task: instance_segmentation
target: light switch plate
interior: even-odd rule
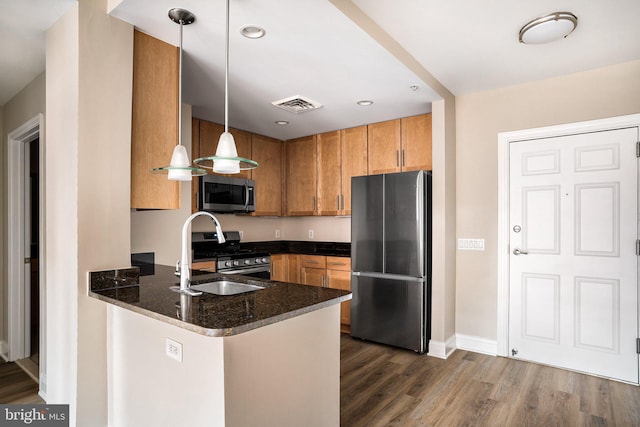
[[[458,241],[458,250],[465,250],[484,251],[485,243],[484,239],[475,239],[460,238]]]
[[[279,229],[276,229],[275,232],[275,238],[277,239],[281,238],[281,233]]]
[[[182,364],[182,359],[183,349],[182,344],[167,337],[165,344],[166,355],[170,358],[174,359]]]
[[[314,230],[310,229],[309,228],[308,233],[309,239],[313,239],[314,237]]]

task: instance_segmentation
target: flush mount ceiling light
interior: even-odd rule
[[[369,106],[373,104],[374,102],[371,100],[362,100],[357,102],[357,105],[362,106]]]
[[[213,169],[214,172],[224,174],[236,174],[243,170],[249,170],[258,167],[258,162],[246,158],[238,157],[236,146],[233,136],[228,130],[228,85],[229,63],[229,0],[226,0],[226,7],[225,62],[225,130],[220,137],[217,147],[215,155],[196,159],[195,158],[194,163],[205,168]]]
[[[522,27],[519,33],[519,39],[520,43],[529,44],[542,44],[565,38],[577,27],[578,19],[575,15],[569,12],[556,12],[533,20]]]
[[[169,10],[168,15],[171,20],[180,25],[179,54],[179,83],[178,106],[178,144],[174,149],[171,160],[170,165],[151,169],[151,173],[167,175],[169,180],[191,181],[192,177],[205,175],[206,171],[200,168],[192,167],[186,149],[182,143],[182,110],[181,106],[182,94],[182,52],[183,26],[191,24],[195,21],[195,15],[187,10],[177,8]]]
[[[266,35],[266,31],[262,28],[258,26],[252,25],[248,25],[241,28],[240,33],[245,37],[252,39],[256,39],[264,37]]]
[[[274,122],[278,125],[287,125],[291,122],[284,120],[279,120]]]

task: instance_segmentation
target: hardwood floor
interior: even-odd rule
[[[7,363],[0,359],[0,403],[5,404],[27,404],[46,403],[38,396],[38,383],[36,382],[18,366],[14,363]]]
[[[403,350],[354,339],[344,333],[341,338],[341,425],[349,427],[366,426],[558,426],[640,426],[640,387],[568,371],[506,358],[489,356],[465,351],[456,351],[447,361]]]
[[[398,426],[402,427],[433,426],[640,426],[640,387],[563,370],[505,358],[488,356],[464,351],[456,351],[447,361],[399,349],[353,339],[344,333],[341,338],[341,425],[346,427],[371,426]],[[45,403],[38,395],[38,385],[14,363],[0,362],[0,403]]]

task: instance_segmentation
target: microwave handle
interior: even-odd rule
[[[246,180],[244,184],[245,190],[245,199],[244,210],[246,211],[248,210],[249,200],[250,200],[249,193],[249,185],[247,181]]]

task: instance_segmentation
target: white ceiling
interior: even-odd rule
[[[230,109],[230,126],[284,139],[430,111],[430,103],[440,97],[327,0],[231,0]],[[640,0],[587,1],[583,0],[491,0],[480,2],[476,0],[352,0],[370,17],[419,61],[421,65],[457,96],[640,59]],[[168,19],[167,12],[172,6],[190,9],[196,16],[196,23],[184,27],[184,102],[192,104],[195,117],[222,122],[224,103],[224,0],[124,0],[112,14],[131,23],[141,30],[177,46],[179,27]],[[0,99],[1,106],[44,69],[44,31],[76,0],[0,0],[4,13],[0,18]],[[570,11],[579,17],[578,28],[566,39],[552,44],[532,46],[518,44],[518,31],[527,21],[554,11]],[[270,102],[293,95],[304,95],[325,105],[322,109],[295,115],[272,107]],[[239,27],[247,24],[262,25],[268,33],[264,39],[248,40],[239,35]],[[355,101],[371,98],[375,103],[369,107],[358,107]],[[289,120],[289,126],[277,126],[275,120]],[[415,92],[408,88],[414,83],[421,87]]]
[[[45,31],[62,16],[78,0],[0,0],[0,62],[0,107],[7,102],[44,70],[45,66]]]

